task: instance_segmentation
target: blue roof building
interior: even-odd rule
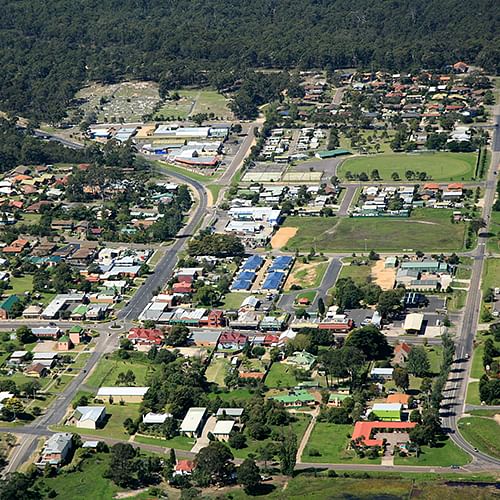
[[[250,271],[243,271],[239,273],[236,279],[239,280],[248,281],[253,282],[255,278],[256,274],[254,272]]]
[[[269,270],[270,272],[277,271],[284,271],[288,269],[291,265],[293,261],[293,257],[289,256],[278,256],[273,262],[270,267]]]
[[[231,286],[231,290],[236,291],[247,291],[251,288],[252,284],[251,281],[245,280],[241,280],[237,279]]]
[[[243,272],[244,271],[257,271],[262,265],[264,261],[264,260],[261,256],[257,255],[253,255],[246,260],[242,267]]]
[[[281,287],[285,277],[285,273],[276,271],[274,272],[270,272],[267,276],[261,288],[268,291],[279,291]]]

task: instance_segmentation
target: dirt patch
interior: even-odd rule
[[[54,352],[57,351],[57,342],[53,341],[44,340],[43,342],[39,343],[37,343],[33,349],[33,352],[42,353],[50,352]]]
[[[283,227],[278,229],[278,230],[272,238],[271,241],[271,245],[273,249],[277,249],[282,247],[286,245],[291,238],[297,234],[298,228],[294,227]]]
[[[500,414],[495,414],[494,419],[497,423],[498,424],[500,425]]]
[[[289,291],[292,285],[298,285],[305,289],[309,288],[313,286],[317,276],[318,270],[318,266],[322,263],[315,262],[306,264],[304,263],[297,262],[291,272],[285,284],[284,289],[285,291]]]
[[[375,262],[371,269],[371,275],[374,282],[382,288],[382,290],[388,290],[393,289],[396,275],[396,269],[392,268],[385,268],[384,260],[381,259]]]

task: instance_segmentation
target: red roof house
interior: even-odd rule
[[[352,436],[352,441],[360,440],[360,443],[365,446],[383,446],[383,439],[375,439],[371,437],[373,432],[399,431],[401,432],[411,430],[416,426],[416,422],[398,422],[376,421],[368,422],[370,421],[357,421],[355,424]]]
[[[190,460],[178,460],[177,465],[176,463],[174,475],[191,475],[194,469],[194,462]]]
[[[132,328],[129,332],[127,337],[134,345],[146,347],[155,345],[158,346],[162,345],[165,336],[162,330],[158,329]]]

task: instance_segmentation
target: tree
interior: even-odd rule
[[[220,297],[218,292],[210,286],[202,286],[195,292],[194,297],[194,301],[203,306],[213,306],[218,303]]]
[[[409,353],[406,363],[406,367],[409,373],[415,376],[419,377],[423,377],[429,373],[430,368],[430,364],[426,350],[423,346],[414,346]]]
[[[228,443],[231,447],[232,448],[237,449],[241,449],[246,447],[247,446],[245,433],[244,434],[240,432],[236,432],[229,437]]]
[[[247,494],[253,494],[259,486],[261,479],[260,470],[253,459],[247,457],[237,469],[237,477],[238,483],[243,485],[244,489]]]
[[[137,468],[135,460],[137,456],[137,451],[133,446],[127,443],[116,443],[111,449],[111,454],[108,468],[106,472],[106,477],[110,479],[119,486],[124,487],[131,487],[135,482],[135,475]]]
[[[235,469],[233,462],[233,455],[228,447],[219,441],[213,441],[206,447],[201,449],[195,459],[195,472],[193,476],[197,483],[201,485],[214,484],[220,483],[224,484],[228,482]]]
[[[21,386],[21,390],[28,396],[33,398],[34,399],[35,398],[37,393],[41,388],[41,386],[40,382],[36,380],[32,380],[32,381],[27,382]]]
[[[36,337],[32,333],[31,329],[24,325],[19,327],[16,330],[16,336],[19,341],[23,344],[30,343],[36,341]]]
[[[384,291],[380,294],[378,303],[377,310],[383,317],[388,318],[392,318],[403,309],[402,300],[404,293],[404,289],[396,289],[394,290],[390,290]]]
[[[20,399],[13,397],[14,398],[10,398],[3,401],[3,406],[2,410],[6,410],[12,413],[14,418],[15,419],[16,419],[18,415],[23,413],[24,411],[24,406]]]
[[[21,498],[24,500],[41,500],[42,496],[40,492],[37,488],[33,488],[35,482],[36,476],[35,474],[29,475],[18,472],[13,472],[4,479],[0,481],[0,500],[17,500]]]
[[[297,443],[297,439],[296,435],[293,431],[289,430],[284,434],[280,443],[278,451],[278,455],[280,460],[280,467],[283,474],[291,476],[293,474],[296,462],[296,457],[298,448]]]
[[[190,334],[189,330],[186,326],[182,325],[174,325],[168,333],[165,339],[166,343],[174,347],[185,345],[186,342]]]
[[[400,388],[404,391],[408,390],[409,384],[409,378],[408,371],[404,368],[396,367],[393,372],[393,380],[396,386]]]
[[[321,317],[323,317],[325,313],[326,309],[325,304],[323,298],[320,297],[318,301],[318,312]]]
[[[386,358],[393,353],[390,345],[389,345],[385,336],[378,328],[373,325],[367,325],[367,326],[355,329],[350,333],[345,342],[345,346],[355,347],[365,354],[366,359],[371,360],[380,360]]]

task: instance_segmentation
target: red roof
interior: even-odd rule
[[[359,438],[362,438],[362,443],[366,446],[383,446],[383,439],[374,439],[370,437],[372,432],[377,429],[411,429],[416,426],[416,422],[396,422],[374,421],[371,422],[367,421],[359,421],[355,423],[352,439],[353,441]]]
[[[411,350],[411,346],[410,346],[406,343],[402,342],[404,343],[398,344],[394,347],[394,351],[396,352],[403,351],[407,353],[408,355]]]
[[[239,372],[238,377],[244,379],[262,379],[265,377],[265,373],[261,372]]]
[[[428,183],[424,184],[424,190],[439,190],[440,187],[438,183]]]
[[[222,333],[219,339],[220,344],[221,343],[232,343],[245,344],[247,341],[247,336],[237,332],[225,332],[223,333]]]
[[[23,207],[24,203],[23,201],[16,200],[12,200],[9,202],[9,206],[20,209]]]
[[[194,467],[194,462],[190,460],[178,460],[178,461],[175,467],[175,471],[178,472],[185,472],[190,473],[193,471]]]
[[[185,282],[181,282],[179,283],[175,283],[172,285],[172,289],[174,293],[191,293],[192,291],[192,287],[190,283]]]
[[[127,339],[134,340],[140,342],[146,342],[161,345],[164,339],[164,334],[160,329],[156,329],[132,328],[129,332]]]
[[[459,190],[463,189],[464,185],[461,183],[450,183],[448,186],[448,190]]]

